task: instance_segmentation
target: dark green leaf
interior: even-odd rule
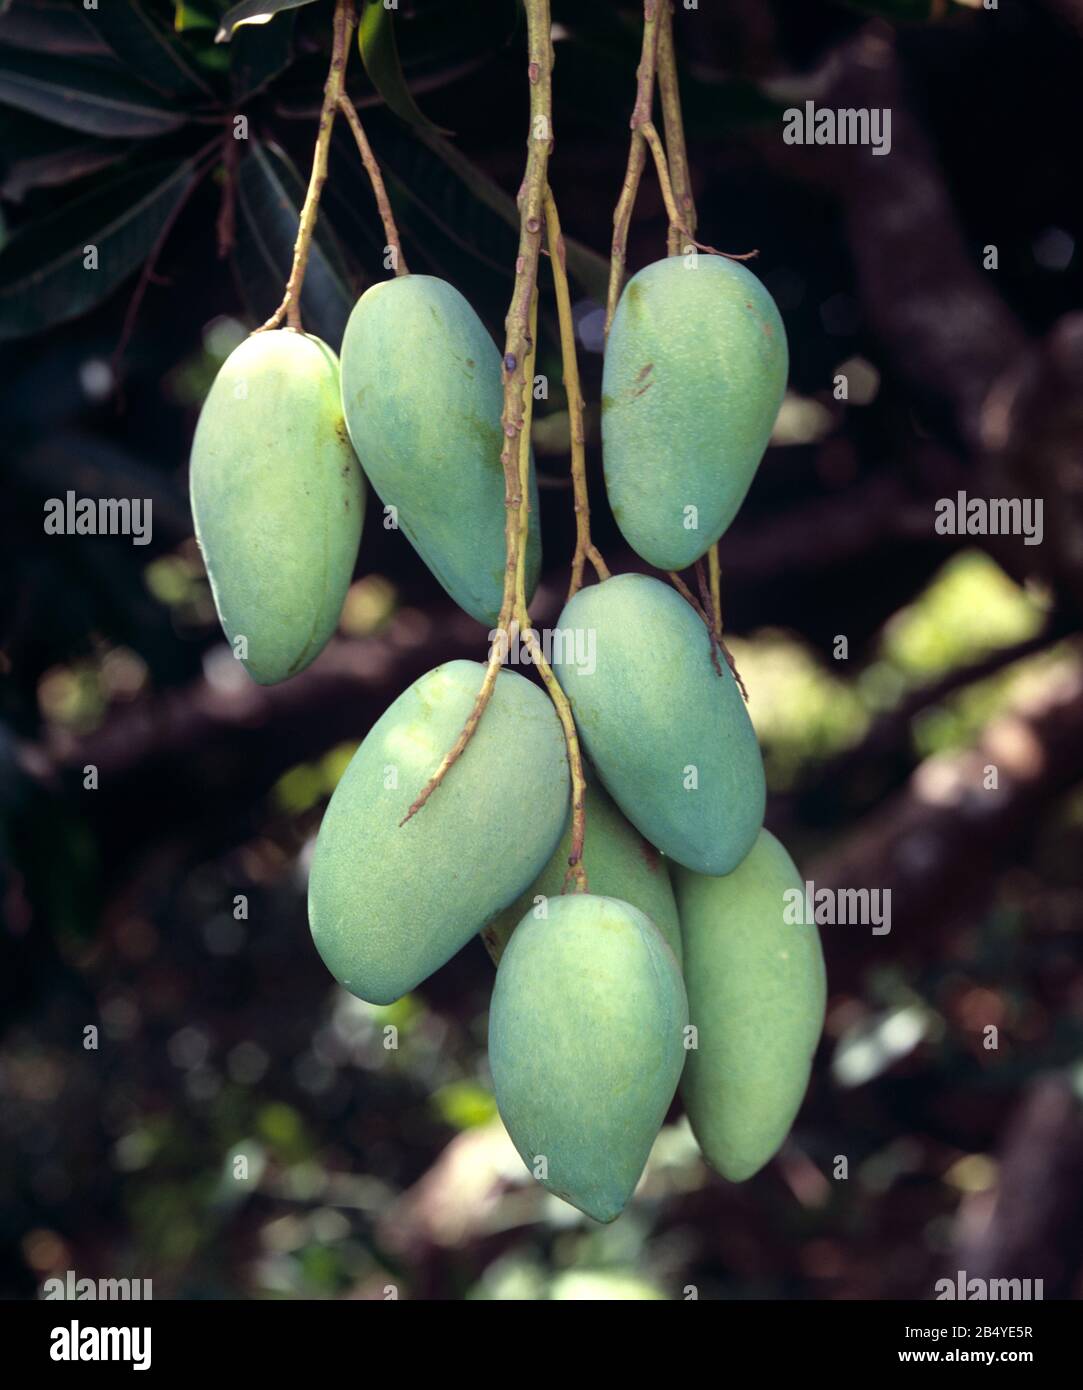
[[[115,177],[81,198],[21,230],[0,254],[0,340],[19,338],[76,317],[107,297],[147,258],[196,177],[192,160],[179,164],[161,163]],[[90,246],[97,250],[97,269],[85,267]]]
[[[502,62],[517,33],[525,45],[525,26],[519,0],[426,0],[425,5],[413,5],[406,14],[403,7],[393,16],[394,38],[405,82],[411,95],[435,91],[483,67],[495,59]]]
[[[469,290],[470,302],[498,342],[503,342],[503,323],[514,270],[518,236],[518,222],[514,201],[482,174],[479,186],[485,197],[478,197],[469,182],[477,171],[467,163],[459,166],[465,178],[454,172],[445,161],[383,107],[365,111],[366,128],[385,176],[389,195],[411,271],[436,275]],[[331,220],[343,242],[363,257],[363,266],[381,275],[385,235],[375,211],[373,197],[348,133],[343,130],[333,144],[331,173],[323,197],[321,216]],[[575,251],[582,254],[576,279],[590,293],[604,298],[607,276],[606,262],[574,242]],[[540,342],[555,341],[555,330],[546,325],[544,306],[539,330]],[[547,263],[543,261],[543,276],[548,276]]]
[[[237,187],[237,242],[233,256],[242,290],[255,317],[262,322],[279,306],[290,271],[305,187],[294,166],[278,148],[254,141],[239,167]],[[301,311],[304,327],[337,350],[354,300],[342,252],[324,218],[319,221],[314,235],[301,298]]]
[[[0,197],[19,202],[29,189],[67,184],[116,162],[130,152],[131,146],[126,142],[89,138],[24,113],[12,110],[0,110],[0,148],[5,152],[0,164]]]
[[[420,110],[414,100],[405,80],[398,54],[393,25],[393,14],[378,1],[366,4],[358,29],[358,45],[367,74],[388,107],[410,125],[431,131],[436,129]]]
[[[418,130],[416,135],[454,174],[478,203],[493,213],[517,233],[519,226],[519,213],[515,200],[450,142],[434,131]],[[565,234],[566,261],[569,273],[589,295],[605,303],[608,283],[608,261],[596,252]],[[427,185],[410,185],[423,188]]]
[[[228,42],[239,27],[251,25],[265,25],[279,12],[300,7],[313,2],[313,0],[244,0],[232,8],[223,16],[216,35],[216,42]]]
[[[173,0],[174,6],[174,28],[177,33],[197,33],[202,30],[215,30],[217,26],[217,20],[209,14],[193,5],[185,3],[185,0]]]
[[[87,16],[115,55],[144,82],[172,97],[205,98],[213,95],[185,48],[139,0],[127,0],[125,4],[104,3]]]
[[[186,122],[185,113],[171,109],[156,94],[118,72],[89,62],[9,50],[0,52],[0,102],[71,128],[106,137],[152,137],[178,128]]]
[[[48,4],[41,0],[21,0],[7,7],[0,4],[0,42],[12,47],[57,55],[108,56],[108,49],[89,24],[87,12],[65,0]]]
[[[235,102],[240,103],[261,89],[290,64],[292,55],[292,38],[296,16],[289,12],[275,24],[264,27],[245,27],[237,33],[229,48],[231,84]]]
[[[559,44],[553,76],[554,111],[570,113],[602,130],[626,132],[635,94],[635,75],[641,40],[641,22],[604,6],[579,5],[567,0],[554,6],[554,19],[567,27],[574,41]],[[714,139],[742,129],[778,123],[785,105],[770,98],[753,81],[721,74],[715,78],[700,65],[690,71],[682,61],[686,45],[695,38],[684,31],[679,13],[675,19],[682,103],[688,139]]]

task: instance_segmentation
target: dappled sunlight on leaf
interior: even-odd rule
[[[1033,594],[1014,583],[987,554],[972,549],[950,559],[916,600],[895,614],[885,627],[879,658],[901,673],[908,683],[928,680],[996,649],[1035,635],[1043,625],[1045,613]]]

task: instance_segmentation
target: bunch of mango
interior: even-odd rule
[[[784,894],[802,881],[785,849],[765,830],[763,762],[741,693],[700,615],[660,578],[623,573],[575,593],[559,618],[558,632],[590,634],[591,663],[576,662],[576,642],[558,643],[552,660],[589,760],[583,861],[589,892],[563,892],[571,844],[569,763],[561,723],[544,689],[505,667],[467,747],[417,815],[406,815],[467,723],[486,668],[462,659],[427,672],[392,703],[358,748],[326,809],[311,865],[308,914],[315,945],[336,980],[361,999],[386,1005],[416,987],[480,932],[498,964],[489,1023],[489,1054],[499,1113],[528,1168],[548,1189],[601,1222],[614,1220],[630,1198],[677,1089],[706,1159],[736,1182],[761,1169],[785,1139],[805,1091],[825,1009],[825,972],[816,927],[784,921]],[[255,681],[275,683],[307,667],[332,634],[355,565],[365,505],[365,476],[437,579],[465,611],[492,628],[501,607],[505,568],[501,356],[478,317],[454,287],[434,277],[407,275],[371,287],[352,310],[339,361],[322,341],[287,329],[254,334],[224,363],[201,413],[190,464],[193,513],[221,623]],[[606,486],[617,524],[634,551],[659,570],[682,570],[702,557],[734,518],[765,449],[785,387],[788,351],[778,309],[755,275],[730,259],[703,257],[657,261],[628,282],[615,313],[603,368],[603,456]],[[532,593],[542,564],[533,462],[526,588]]]

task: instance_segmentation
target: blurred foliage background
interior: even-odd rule
[[[1002,1],[995,10],[949,0],[734,0],[676,12],[675,27],[701,236],[756,259],[791,339],[791,384],[770,451],[722,551],[726,622],[769,769],[769,822],[817,885],[892,890],[892,931],[824,926],[831,1002],[809,1096],[783,1154],[746,1186],[709,1175],[675,1104],[633,1206],[603,1229],[532,1185],[497,1119],[483,1049],[491,967],[478,942],[395,1007],[371,1008],[335,988],[314,953],[305,921],[305,866],[327,797],[368,726],[409,681],[444,659],[482,655],[485,640],[372,507],[339,636],[311,669],[281,688],[256,689],[224,647],[193,535],[186,494],[187,456],[199,404],[223,358],[276,305],[286,276],[327,60],[331,7],[318,0],[214,44],[221,2],[12,0],[0,6],[0,395],[4,481],[0,671],[0,992],[0,1292],[30,1298],[52,1274],[153,1278],[155,1297],[566,1298],[928,1298],[943,1273],[1044,1279],[1047,1298],[1083,1292],[1083,974],[1078,931],[1083,895],[1083,481],[1080,129],[1083,8],[1074,0]],[[399,56],[351,62],[348,84],[385,171],[410,266],[455,282],[502,343],[526,128],[523,17],[513,0],[403,2],[393,18]],[[641,21],[635,5],[554,3],[556,144],[550,171],[570,248],[588,415],[595,537],[613,568],[636,568],[606,509],[596,437],[605,264],[627,147]],[[348,131],[338,129],[303,309],[306,325],[336,344],[353,299],[383,273],[379,221]],[[547,563],[534,620],[550,624],[559,611],[575,534],[552,298],[542,306],[539,366],[553,386],[535,421]],[[892,152],[785,145],[781,112],[808,99],[833,107],[891,107]],[[68,492],[153,499],[153,540],[43,534],[43,504]],[[935,501],[959,492],[1045,499],[1045,540],[935,533]],[[631,268],[665,254],[665,210],[647,177],[631,228]],[[82,269],[86,244],[100,247],[100,271]]]

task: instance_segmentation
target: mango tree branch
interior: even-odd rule
[[[538,293],[536,287],[531,298],[527,357],[524,365],[523,426],[519,437],[518,480],[520,499],[519,547],[513,624],[521,630],[532,660],[539,672],[557,712],[565,736],[572,790],[572,841],[563,891],[586,891],[588,886],[586,873],[581,862],[585,832],[585,778],[577,732],[569,701],[548,663],[531,625],[525,590],[525,559],[529,522],[529,505],[530,426],[532,417],[534,368],[536,352]]]
[[[645,161],[646,150],[641,127],[651,121],[656,69],[658,29],[658,0],[644,0],[644,26],[640,61],[637,71],[637,95],[630,122],[631,138],[627,165],[620,195],[614,213],[614,232],[612,245],[605,328],[607,337],[615,313],[623,282],[626,259],[628,234],[634,205]]]
[[[504,438],[501,460],[505,479],[506,531],[506,571],[502,626],[506,626],[514,608],[516,576],[519,564],[519,512],[521,503],[518,458],[528,401],[527,363],[531,348],[530,313],[538,278],[548,161],[552,140],[551,72],[553,55],[548,0],[527,0],[530,101],[530,123],[526,169],[519,194],[520,232],[514,288],[506,320],[506,342],[503,360],[504,404],[501,421]]]
[[[303,332],[300,311],[300,300],[323,187],[326,180],[330,142],[335,116],[343,91],[350,41],[355,21],[353,0],[336,0],[333,24],[332,58],[325,85],[319,120],[319,126],[308,187],[300,215],[292,265],[282,302],[271,317],[255,331],[260,332],[277,328],[285,315],[291,329]]]
[[[709,254],[739,261],[750,260],[758,255],[758,250],[742,253],[726,252],[696,240],[685,223],[679,210],[670,177],[666,154],[661,138],[652,122],[648,121],[641,128],[641,134],[652,154],[660,187],[670,224],[670,233],[699,250]]]
[[[685,137],[673,31],[673,6],[670,0],[664,0],[658,42],[658,81],[662,110],[669,171],[675,203],[690,237],[694,236],[698,223]],[[719,545],[716,540],[708,552],[710,607],[716,639],[722,642],[721,577]],[[671,223],[668,234],[668,250],[670,255],[680,255],[687,249],[680,228]]]
[[[673,36],[673,8],[670,0],[663,0],[658,39],[657,69],[670,177],[676,204],[682,224],[691,236],[696,232],[697,219],[686,147]],[[668,245],[669,255],[679,255],[685,250],[679,227],[670,222]]]
[[[659,135],[652,121],[646,120],[641,127],[641,134],[651,151],[661,192],[669,221],[670,231],[686,235],[691,242],[691,231],[684,223],[680,211],[677,206],[670,177],[666,153]]]
[[[517,560],[515,578],[515,595],[513,605],[513,620],[525,628],[530,626],[526,591],[526,561],[529,533],[529,481],[534,374],[536,358],[538,291],[535,283],[530,302],[526,354],[523,366],[523,379],[522,418],[517,443],[516,463],[517,473],[518,523]]]
[[[409,273],[402,250],[399,234],[380,169],[370,145],[355,107],[343,90],[338,99],[338,106],[345,116],[353,134],[363,163],[370,181],[384,229],[387,247],[391,250],[395,275],[404,275]]]
[[[572,478],[576,521],[576,545],[568,594],[568,600],[581,588],[585,561],[589,558],[600,580],[608,578],[610,573],[600,553],[591,541],[589,499],[586,480],[585,439],[583,420],[584,407],[576,352],[574,323],[565,260],[565,251],[557,207],[551,190],[547,189],[545,200],[547,238],[557,301],[565,389],[568,403]]]
[[[531,356],[532,336],[529,316],[537,285],[548,161],[552,140],[551,70],[553,58],[549,0],[526,0],[528,27],[528,78],[530,90],[530,127],[527,140],[527,164],[519,194],[520,234],[513,292],[506,320],[506,343],[503,361],[504,400],[501,421],[504,442],[501,454],[505,495],[505,567],[502,603],[486,672],[474,706],[457,741],[412,805],[402,824],[421,809],[466,747],[490,699],[508,645],[509,629],[516,612],[521,550],[525,551],[529,514],[528,492],[520,483],[520,447],[529,448],[529,425],[526,419],[528,396],[527,364]],[[522,627],[530,626],[524,610]]]
[[[546,659],[532,628],[526,628],[526,640],[531,657],[540,674],[560,718],[567,746],[572,788],[572,838],[563,891],[587,892],[589,888],[587,874],[582,862],[585,833],[585,799],[586,785],[581,750],[570,704]]]

